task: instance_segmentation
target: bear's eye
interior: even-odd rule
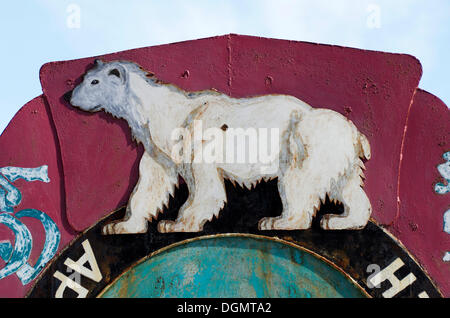
[[[95,79],[91,82],[92,85],[96,85],[100,82],[96,79]]]

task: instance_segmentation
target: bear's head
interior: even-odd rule
[[[70,104],[85,111],[94,112],[104,110],[115,115],[116,111],[120,109],[120,106],[126,104],[127,88],[127,69],[123,63],[117,61],[106,63],[96,59],[94,67],[85,74],[83,80],[71,93]]]

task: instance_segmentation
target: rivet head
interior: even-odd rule
[[[181,77],[183,78],[187,78],[191,75],[190,74],[189,70],[186,70],[182,73]]]
[[[411,229],[411,231],[416,232],[418,229],[418,225],[415,223],[411,223],[413,222],[409,223],[409,225]]]
[[[347,115],[351,113],[352,111],[352,107],[348,106],[345,106],[344,109],[344,111]]]

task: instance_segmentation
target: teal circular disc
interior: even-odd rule
[[[342,272],[317,256],[299,248],[279,241],[256,237],[234,236],[221,236],[189,241],[183,244],[174,246],[140,262],[122,275],[104,290],[101,297],[110,298],[124,297],[130,298],[177,297],[186,298],[250,298],[257,297],[308,298],[363,298],[367,297],[360,287]]]

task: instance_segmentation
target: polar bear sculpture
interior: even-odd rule
[[[326,197],[343,204],[345,212],[341,215],[326,214],[321,221],[321,227],[328,230],[363,229],[371,216],[371,204],[363,189],[363,159],[371,159],[370,146],[366,137],[357,130],[353,123],[340,114],[331,110],[313,108],[295,97],[283,95],[273,95],[236,99],[215,91],[187,92],[171,84],[163,83],[134,63],[126,61],[113,61],[107,63],[97,60],[94,67],[86,73],[82,82],[72,91],[70,104],[88,112],[104,111],[127,121],[135,139],[144,145],[145,151],[139,165],[139,180],[129,200],[125,219],[105,225],[103,234],[145,233],[149,222],[161,212],[172,194],[180,176],[186,181],[189,191],[189,198],[181,208],[175,221],[162,220],[158,224],[159,232],[200,232],[207,221],[218,215],[227,200],[224,184],[224,178],[250,188],[261,180],[278,179],[278,189],[284,207],[280,217],[263,218],[259,223],[259,230],[297,230],[310,228],[315,214]],[[271,143],[269,161],[255,160],[255,151],[235,146],[231,141],[239,137],[250,138],[253,131],[261,132],[257,144],[262,147],[267,140],[261,129],[275,131],[276,142]],[[223,141],[211,151],[218,160],[206,162],[203,157],[214,138]],[[245,160],[222,160],[224,156],[233,159],[235,154],[239,157],[245,151]],[[190,136],[197,129],[202,137],[192,142]],[[181,130],[186,132],[174,138],[174,132]]]

